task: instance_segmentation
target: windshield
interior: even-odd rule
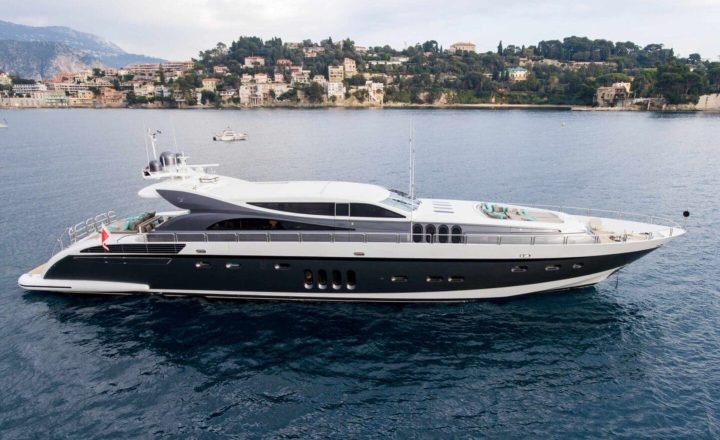
[[[420,202],[419,200],[413,200],[407,196],[407,194],[403,192],[397,190],[391,189],[389,197],[381,202],[383,204],[390,207],[399,208],[403,210],[408,212],[413,211],[419,206]]]

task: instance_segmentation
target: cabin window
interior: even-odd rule
[[[350,217],[362,217],[385,218],[404,218],[404,216],[387,209],[374,205],[370,204],[360,203],[352,203],[350,206]]]
[[[428,243],[433,243],[435,238],[436,229],[434,225],[427,225],[425,229],[425,241]]]
[[[318,286],[321,290],[325,290],[327,287],[327,283],[328,281],[327,276],[327,272],[324,270],[319,270],[318,273]]]
[[[559,271],[561,267],[561,265],[549,265],[545,267],[545,270],[550,272],[555,271]]]
[[[447,225],[441,225],[438,229],[438,241],[441,243],[447,243],[449,240],[449,229]]]
[[[461,243],[462,241],[462,229],[460,226],[456,225],[451,228],[451,242],[454,243]]]
[[[337,290],[341,289],[342,285],[342,276],[340,271],[338,270],[333,270],[332,273],[332,289]]]
[[[346,204],[335,204],[335,215],[337,216],[341,216],[345,217],[349,216],[349,204],[344,203]]]
[[[348,290],[354,290],[356,286],[356,275],[355,271],[351,270],[348,270],[346,276],[347,280],[347,284],[346,285]]]
[[[420,224],[414,224],[412,229],[413,233],[413,242],[418,243],[420,243],[423,239],[423,226]]]
[[[219,231],[246,230],[338,230],[346,230],[348,229],[324,225],[320,225],[282,220],[255,218],[238,218],[223,220],[213,224],[207,228],[208,230]]]
[[[256,203],[248,203],[251,205],[272,210],[289,212],[312,215],[329,216],[333,216],[335,212],[335,204],[331,203],[301,202],[297,203],[283,202],[260,202]]]
[[[304,287],[307,289],[312,289],[314,284],[313,275],[312,271],[306,269],[304,272]]]

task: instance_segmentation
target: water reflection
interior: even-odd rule
[[[172,364],[190,366],[210,377],[242,376],[268,370],[293,370],[321,375],[344,376],[380,383],[389,378],[403,383],[433,380],[433,372],[440,368],[461,371],[470,368],[531,368],[533,364],[557,363],[585,354],[599,353],[623,339],[643,317],[635,307],[620,304],[590,287],[580,290],[547,294],[508,301],[485,301],[458,304],[412,305],[210,301],[199,299],[168,299],[156,297],[88,298],[29,293],[24,295],[25,301],[46,304],[50,317],[64,326],[73,326],[72,332],[85,334],[81,341],[105,347],[105,356],[131,357],[148,348]],[[381,374],[388,369],[394,370],[394,375]]]

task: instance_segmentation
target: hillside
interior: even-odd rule
[[[50,27],[35,27],[0,21],[0,69],[29,78],[47,78],[62,70],[79,70],[83,68],[98,66],[119,67],[133,63],[162,62],[163,59],[128,53],[113,43],[95,35],[77,31],[71,28],[54,26]]]

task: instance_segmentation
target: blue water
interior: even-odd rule
[[[546,112],[542,111],[272,110],[236,111],[32,110],[5,112],[10,128],[0,131],[0,230],[0,439],[40,438],[409,438],[720,438],[720,236],[717,219],[720,211],[720,115]],[[219,162],[221,173],[251,179],[344,179],[407,188],[408,140],[413,124],[417,151],[416,187],[419,195],[639,211],[680,220],[682,210],[690,209],[689,233],[628,267],[618,277],[591,288],[508,300],[439,305],[400,305],[230,302],[152,297],[98,298],[24,292],[15,285],[18,275],[46,261],[62,228],[109,208],[123,214],[169,207],[135,196],[144,183],[138,175],[145,160],[143,127],[161,128],[167,149],[183,149],[195,163]],[[230,144],[211,143],[211,134],[228,126],[250,133],[250,141]]]

